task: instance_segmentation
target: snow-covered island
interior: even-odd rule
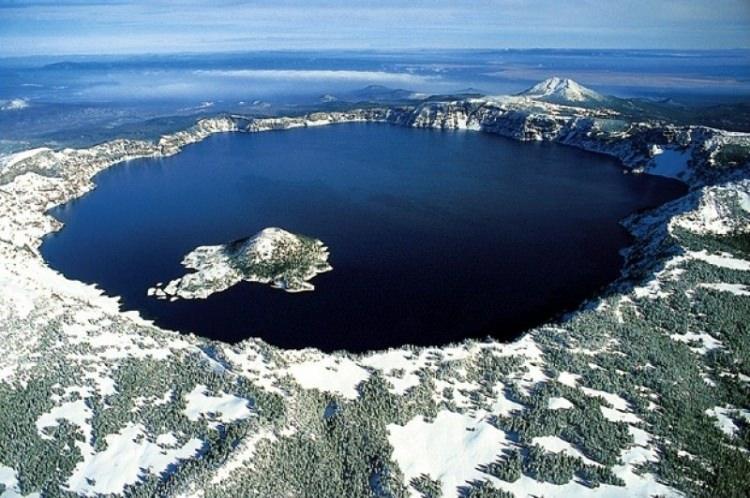
[[[149,295],[162,299],[204,299],[215,293],[223,291],[242,281],[265,283],[270,283],[272,287],[291,292],[313,291],[315,287],[308,281],[318,274],[332,270],[328,263],[329,251],[322,241],[272,227],[263,230],[254,236],[237,240],[225,245],[201,246],[187,254],[181,263],[187,268],[196,270],[170,282],[165,286],[158,285],[148,290]]]

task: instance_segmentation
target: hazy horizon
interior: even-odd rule
[[[0,51],[0,60],[22,59],[26,60],[41,59],[109,59],[118,60],[128,58],[137,58],[198,57],[213,55],[224,56],[236,56],[260,54],[324,54],[329,55],[338,54],[409,55],[449,53],[520,53],[524,52],[555,53],[589,53],[593,52],[612,53],[647,53],[679,56],[679,52],[700,54],[721,53],[750,53],[750,47],[716,48],[679,48],[675,47],[653,48],[618,48],[584,47],[571,48],[543,47],[514,48],[500,47],[452,48],[448,47],[416,47],[407,49],[347,48],[281,48],[220,50],[210,51],[131,52],[113,53],[46,53],[19,55],[3,55]]]
[[[135,0],[83,0],[62,4],[45,0],[0,0],[0,56],[145,55],[303,50],[367,50],[390,51],[429,50],[576,49],[668,50],[750,49],[750,2],[743,0],[719,0],[710,4],[697,0],[650,2],[646,0],[560,2],[553,0],[506,0],[480,1],[467,8],[447,0],[403,2],[394,0],[359,2],[356,8],[341,0],[279,1],[270,6],[254,1],[223,0],[215,2],[184,0],[176,2]]]

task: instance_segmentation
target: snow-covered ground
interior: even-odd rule
[[[738,409],[728,405],[723,407],[716,407],[706,410],[706,414],[710,417],[714,418],[716,426],[730,438],[735,438],[739,431],[739,428],[735,420],[742,420],[746,423],[750,423],[750,410],[746,409]]]
[[[538,328],[511,344],[472,341],[443,347],[396,349],[359,356],[311,351],[282,351],[254,339],[235,345],[213,343],[191,335],[161,330],[132,312],[122,313],[118,299],[106,296],[96,287],[66,279],[46,265],[38,250],[42,237],[60,228],[60,223],[46,214],[48,209],[82,195],[92,188],[92,176],[113,164],[136,157],[169,155],[214,133],[281,129],[355,121],[383,121],[415,126],[481,129],[526,140],[556,140],[618,157],[632,166],[694,182],[702,153],[747,137],[691,127],[675,132],[689,147],[641,144],[663,150],[654,157],[640,156],[628,137],[599,143],[583,131],[601,111],[568,109],[527,96],[483,101],[425,103],[414,109],[373,109],[303,117],[258,119],[227,117],[202,120],[193,128],[163,137],[157,143],[120,140],[81,150],[35,149],[0,160],[0,333],[4,354],[0,356],[0,398],[19,394],[31,416],[12,418],[24,427],[28,452],[42,452],[62,437],[76,459],[62,481],[64,490],[84,495],[122,494],[126,487],[173,476],[179,483],[181,464],[207,452],[225,428],[239,427],[237,445],[203,476],[212,488],[264,477],[253,474],[253,468],[279,457],[266,449],[285,442],[294,450],[327,438],[320,426],[325,415],[315,396],[329,397],[345,408],[358,406],[360,384],[382,376],[397,413],[417,413],[400,422],[375,420],[387,440],[383,445],[405,479],[406,492],[417,497],[408,480],[423,473],[440,480],[445,498],[457,496],[457,488],[474,479],[489,479],[495,486],[522,496],[677,496],[677,490],[637,467],[645,462],[657,462],[666,443],[646,417],[660,415],[660,393],[625,385],[631,395],[593,383],[592,379],[627,377],[626,367],[614,370],[605,362],[616,356],[632,361],[613,324],[639,312],[639,306],[675,297],[675,288],[696,261],[742,276],[750,270],[750,262],[735,254],[705,250],[687,250],[665,256],[651,239],[679,227],[696,234],[729,234],[748,229],[749,180],[741,178],[714,185],[693,184],[688,200],[642,218],[633,233],[647,248],[645,255],[660,262],[624,294],[612,296],[592,313],[606,318],[584,338],[566,325]],[[573,412],[583,400],[594,404],[599,423],[626,428],[631,441],[624,445],[612,470],[627,486],[604,485],[592,489],[575,479],[564,485],[545,484],[525,475],[511,483],[488,477],[478,466],[495,461],[502,451],[519,444],[493,422],[493,417],[520,417],[529,410],[528,397],[549,386],[567,390],[544,399],[543,408],[554,417]],[[39,492],[42,486],[28,480],[24,453],[16,453],[12,433],[0,435],[0,485],[3,498]],[[715,330],[665,330],[664,339],[700,366],[710,352],[730,350]],[[747,407],[718,403],[704,412],[737,445],[738,420],[748,418]],[[701,277],[687,292],[717,292],[730,298],[748,298],[747,279],[728,282]],[[557,434],[532,438],[547,451],[578,456],[601,466]],[[640,358],[627,366],[633,371],[657,367]],[[185,483],[191,494],[202,495],[201,483]],[[563,369],[553,365],[561,356],[573,358]],[[642,394],[645,410],[630,400]],[[568,83],[565,92],[587,93]],[[382,406],[357,407],[377,414]],[[553,333],[565,347],[548,340]],[[280,465],[263,466],[267,474]]]
[[[346,398],[354,398],[358,397],[357,386],[361,382],[369,377],[369,373],[353,361],[347,358],[338,358],[327,355],[316,354],[311,358],[307,359],[304,354],[299,357],[298,362],[293,363],[286,371],[292,376],[299,385],[306,389],[315,389],[338,394]]]
[[[230,394],[222,393],[218,396],[207,394],[206,386],[198,385],[195,389],[185,396],[186,406],[184,412],[189,420],[197,420],[202,417],[208,417],[226,423],[239,419],[249,417],[252,413],[249,405],[250,401]]]
[[[106,437],[107,449],[91,455],[76,467],[68,482],[68,490],[87,496],[94,496],[106,494],[122,494],[126,485],[136,483],[147,473],[161,476],[181,460],[193,457],[203,445],[202,441],[192,438],[180,444],[172,433],[158,435],[155,442],[147,441],[143,426],[136,424],[129,424],[118,433]]]
[[[413,478],[425,474],[441,481],[443,496],[450,497],[458,495],[458,487],[474,479],[481,479],[485,476],[476,468],[481,464],[492,463],[502,450],[512,445],[504,432],[497,429],[483,420],[477,420],[472,417],[447,411],[440,411],[432,422],[427,422],[421,417],[416,417],[403,426],[392,425],[388,426],[389,442],[393,447],[393,458],[398,464],[407,482]],[[419,498],[419,493],[412,489],[412,497]]]

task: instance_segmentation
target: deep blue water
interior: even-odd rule
[[[281,347],[363,350],[408,344],[437,344],[490,335],[503,340],[514,339],[520,332],[580,303],[617,276],[623,260],[618,253],[630,240],[618,221],[636,210],[658,205],[685,192],[681,184],[663,178],[625,174],[613,159],[554,144],[522,143],[482,133],[428,131],[373,124],[354,124],[291,131],[214,136],[167,159],[130,161],[97,175],[95,191],[54,211],[65,224],[62,231],[47,238],[42,248],[45,259],[69,277],[98,284],[110,294],[123,296],[124,308],[137,309],[160,325],[232,342],[254,335]],[[290,294],[259,284],[244,283],[204,300],[160,301],[146,296],[146,288],[182,275],[181,257],[199,245],[219,244],[250,235],[270,225],[322,239],[330,248],[333,271],[314,278],[315,292]]]

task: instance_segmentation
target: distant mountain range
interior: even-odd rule
[[[525,97],[533,100],[556,104],[580,106],[593,106],[612,102],[619,99],[602,95],[568,78],[550,77],[515,95],[519,97]],[[426,100],[443,99],[447,97],[483,97],[487,93],[472,87],[454,91],[447,94],[435,95],[429,95],[404,89],[395,89],[380,85],[370,85],[361,89],[352,91],[341,95],[327,94],[321,96],[320,101],[325,103],[338,102],[390,102],[410,100]]]
[[[320,101],[325,103],[336,102],[388,102],[410,100],[425,98],[427,95],[404,89],[392,88],[382,85],[373,84],[360,89],[344,93],[339,95],[327,94],[321,96]]]

